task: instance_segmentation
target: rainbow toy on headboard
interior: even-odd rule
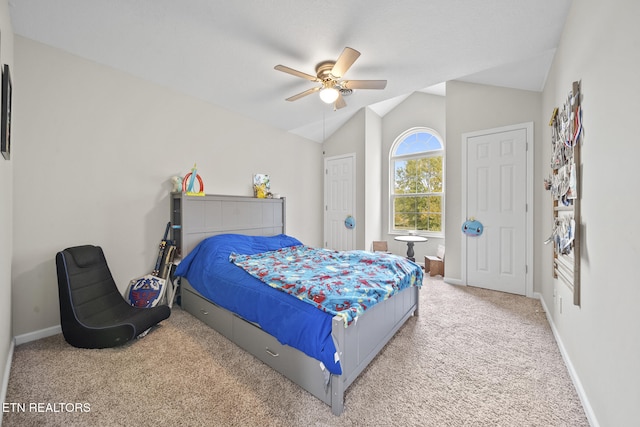
[[[204,196],[204,185],[200,175],[197,174],[197,168],[195,163],[190,173],[186,174],[182,182],[182,188],[183,192],[190,196]],[[194,191],[194,186],[196,179],[199,184],[199,191],[197,192]]]

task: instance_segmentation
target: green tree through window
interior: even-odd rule
[[[416,128],[408,131],[398,137],[391,150],[390,164],[393,175],[392,180],[391,208],[392,232],[399,232],[414,230],[425,234],[440,235],[444,234],[444,147],[441,139],[435,131],[425,128]]]

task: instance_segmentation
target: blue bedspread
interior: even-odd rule
[[[414,285],[421,286],[423,273],[417,265],[405,258],[393,255],[356,250],[352,251],[337,251],[300,245],[256,254],[231,254],[230,261],[270,286],[285,292],[324,311],[340,317],[344,320],[346,326],[371,306],[394,295],[405,288]]]
[[[336,349],[331,335],[332,329],[332,316],[292,297],[283,298],[283,293],[266,285],[229,261],[230,252],[253,254],[301,244],[297,239],[284,235],[267,237],[226,234],[211,237],[203,241],[182,260],[175,272],[176,276],[185,277],[196,290],[207,299],[249,321],[257,324],[281,343],[293,347],[322,362],[329,372],[336,374],[342,373],[339,361],[336,357]]]
[[[270,237],[225,234],[208,238],[203,241],[181,261],[176,270],[176,276],[185,277],[194,289],[209,300],[249,321],[257,324],[281,343],[293,347],[322,362],[329,372],[340,375],[342,371],[334,342],[331,335],[333,314],[320,310],[313,305],[304,302],[275,288],[266,285],[260,280],[229,261],[231,253],[250,255],[303,245],[300,241],[284,234]]]

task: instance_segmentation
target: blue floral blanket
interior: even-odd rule
[[[390,297],[408,286],[422,286],[423,272],[417,264],[400,256],[362,251],[337,251],[298,245],[277,250],[247,255],[231,253],[228,259],[233,263],[268,285],[290,294],[324,311],[341,317],[347,326],[368,308],[380,301]]]

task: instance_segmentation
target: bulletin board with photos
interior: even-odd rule
[[[581,94],[581,83],[577,80],[572,85],[563,105],[553,111],[549,125],[551,127],[552,141],[551,173],[545,181],[545,188],[551,192],[553,200],[553,228],[551,236],[547,239],[546,243],[552,243],[554,248],[553,255],[553,275],[573,291],[573,305],[580,305],[580,252],[581,240],[580,199],[581,147],[584,131],[582,121]]]
[[[0,131],[0,152],[6,161],[11,159],[11,121],[12,99],[12,84],[10,72],[10,68],[8,64],[4,64],[1,68],[1,91],[0,102],[1,106]],[[0,46],[1,44],[1,33],[0,35]]]

